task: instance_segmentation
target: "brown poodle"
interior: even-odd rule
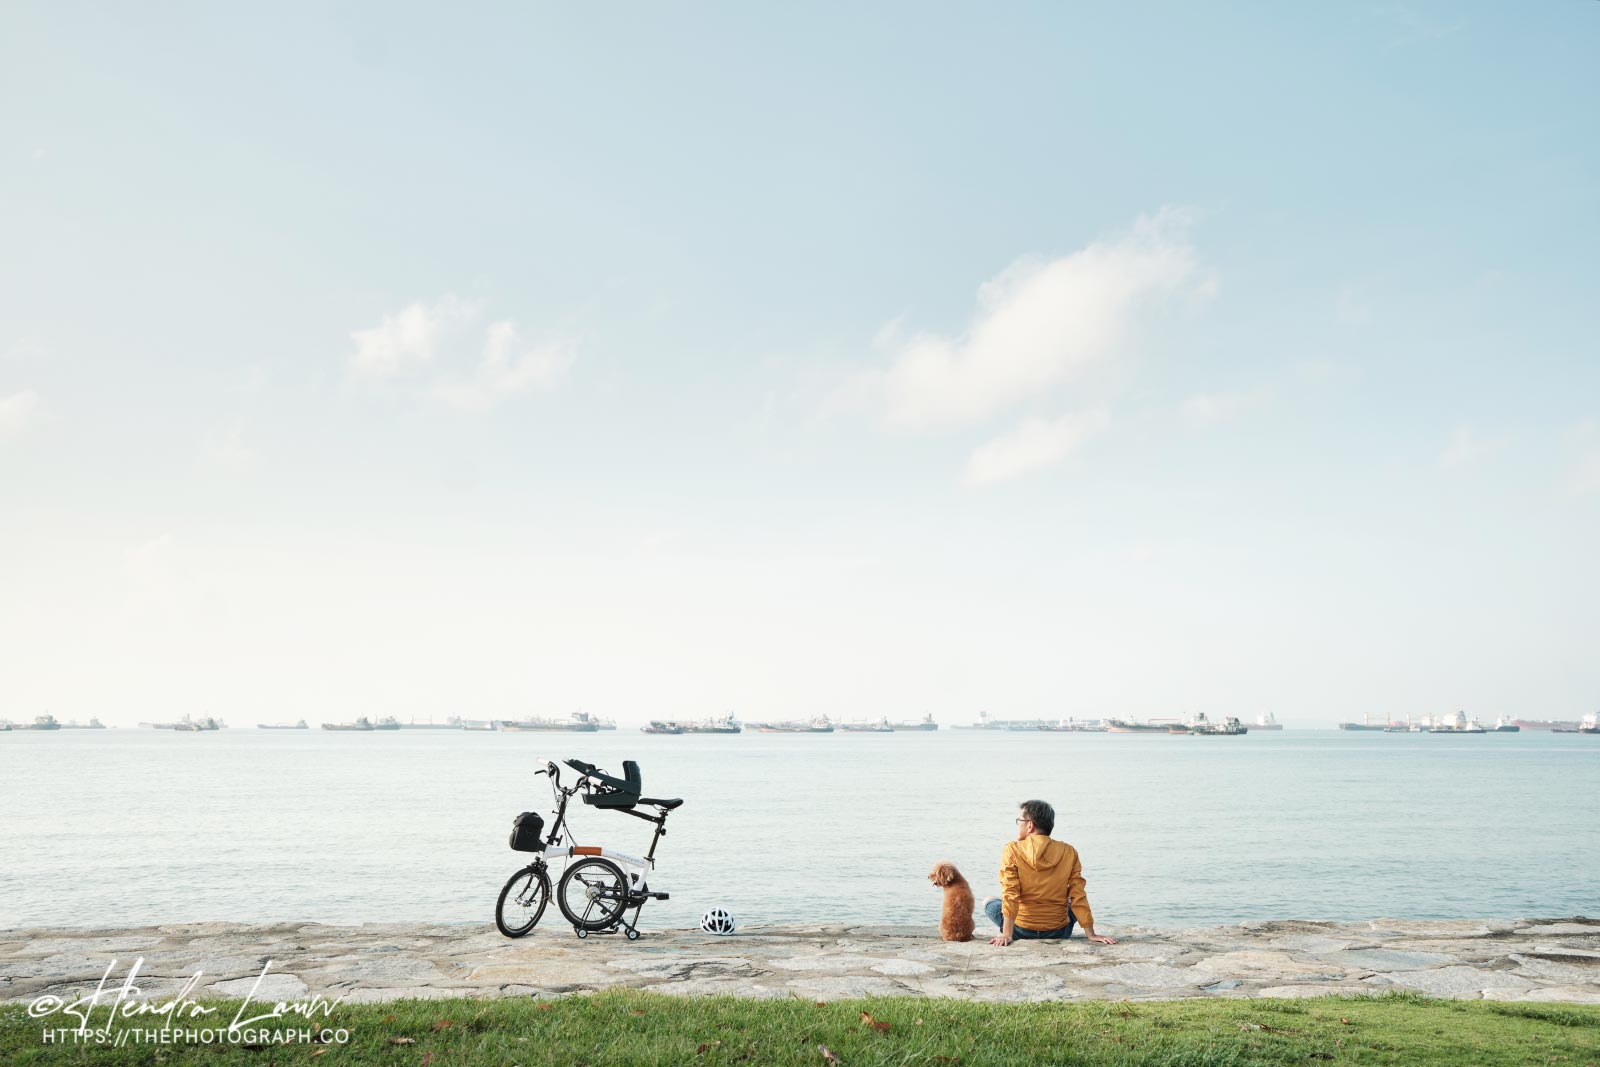
[[[953,864],[942,861],[935,866],[928,878],[933,884],[944,889],[943,906],[940,925],[941,940],[964,942],[972,940],[974,929],[974,897],[969,884]]]

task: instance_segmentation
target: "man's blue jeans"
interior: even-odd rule
[[[1034,931],[1015,925],[1013,929],[1015,939],[1062,939],[1070,937],[1075,927],[1075,917],[1069,913],[1068,923],[1059,929],[1047,931]],[[985,904],[985,913],[996,926],[1003,929],[1002,901],[994,898]]]

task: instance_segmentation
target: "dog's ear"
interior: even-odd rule
[[[937,886],[947,886],[953,882],[954,869],[952,865],[947,862],[937,863],[929,877],[930,881]]]

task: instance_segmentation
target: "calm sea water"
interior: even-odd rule
[[[531,774],[545,758],[578,757],[619,772],[623,757],[640,761],[647,795],[683,796],[687,803],[670,817],[653,884],[673,900],[644,908],[645,929],[692,925],[707,906],[723,905],[743,923],[837,920],[935,923],[940,895],[924,878],[936,860],[952,859],[983,896],[993,891],[998,854],[1021,800],[1040,796],[1058,810],[1057,836],[1080,848],[1099,926],[1212,924],[1259,918],[1467,917],[1595,914],[1600,900],[1600,824],[1595,820],[1600,738],[1575,735],[1402,736],[1293,730],[1238,738],[953,732],[883,735],[646,736],[630,731],[584,735],[412,732],[357,734],[239,730],[194,734],[128,730],[0,734],[0,926],[144,924],[192,920],[489,921],[498,888],[521,861],[505,844],[514,815],[552,807],[547,784]],[[650,827],[637,820],[574,805],[577,840],[643,854]]]

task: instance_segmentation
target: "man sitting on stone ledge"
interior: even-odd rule
[[[1022,802],[1016,839],[1003,847],[999,875],[1003,896],[984,900],[984,912],[1002,931],[989,944],[1006,947],[1015,939],[1056,939],[1070,937],[1076,923],[1081,923],[1088,941],[1109,945],[1117,943],[1114,937],[1096,935],[1078,854],[1072,846],[1049,837],[1054,827],[1054,808],[1039,799]]]

